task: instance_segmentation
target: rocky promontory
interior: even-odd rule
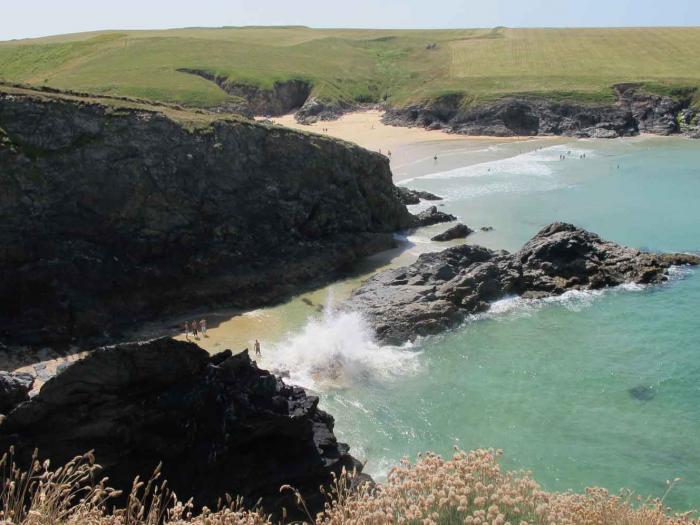
[[[668,269],[673,265],[699,265],[700,257],[684,254],[660,254],[644,252],[603,240],[595,234],[566,223],[553,223],[540,231],[516,253],[498,252],[474,245],[462,245],[434,253],[423,254],[410,266],[384,271],[366,281],[345,304],[344,308],[358,310],[366,316],[381,343],[399,344],[417,337],[437,333],[461,323],[467,315],[488,310],[491,302],[510,296],[537,298],[561,294],[569,290],[598,289],[628,283],[658,283],[667,279]]]
[[[443,198],[429,192],[421,190],[414,190],[400,185],[397,189],[398,189],[401,202],[407,205],[419,204],[421,200],[436,201],[442,200]]]
[[[260,497],[265,510],[279,515],[282,506],[298,509],[290,495],[278,492],[281,485],[289,484],[300,490],[311,510],[321,510],[324,499],[317,489],[331,481],[331,473],[362,468],[361,464],[349,455],[347,445],[338,442],[333,434],[334,418],[318,408],[318,398],[309,396],[300,388],[285,385],[282,380],[257,367],[246,352],[234,356],[228,351],[212,356],[194,344],[167,339],[159,339],[146,343],[126,344],[98,349],[49,380],[36,396],[14,408],[0,424],[0,450],[14,445],[16,457],[23,465],[30,461],[35,448],[54,465],[61,465],[76,456],[92,449],[111,486],[128,491],[135,476],[148,480],[157,465],[162,461],[162,477],[178,495],[192,496],[196,506],[216,507],[217,499],[227,494],[243,496],[248,506],[254,506]]]
[[[392,232],[415,224],[392,182],[388,159],[349,143],[238,118],[170,106],[0,85],[0,298],[0,338],[13,343],[44,343],[115,337],[133,323],[196,308],[224,305],[247,308],[275,301],[319,279],[327,279],[362,256],[393,246]]]
[[[443,129],[450,132],[469,135],[512,136],[557,135],[581,137],[611,138],[636,135],[643,132],[661,135],[682,134],[695,137],[700,135],[697,112],[691,107],[693,90],[680,90],[672,96],[664,96],[645,92],[640,84],[628,84],[613,85],[614,101],[609,103],[585,103],[572,100],[562,100],[533,96],[517,96],[505,97],[492,102],[465,104],[465,95],[459,93],[446,95],[421,103],[400,107],[388,108],[383,118],[384,122],[391,125],[424,127],[430,129]]]

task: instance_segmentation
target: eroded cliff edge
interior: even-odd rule
[[[511,96],[487,103],[470,103],[464,94],[457,93],[443,96],[426,102],[388,109],[383,118],[384,122],[391,125],[424,127],[430,129],[442,129],[449,132],[470,135],[513,136],[560,135],[577,137],[612,138],[637,135],[643,133],[662,135],[682,134],[695,138],[700,137],[697,109],[692,107],[693,89],[680,89],[666,96],[646,92],[640,84],[629,83],[612,86],[615,101],[607,103],[585,103],[573,100],[557,100],[545,97],[529,96]]]
[[[393,185],[387,158],[348,143],[236,118],[221,119],[205,112],[183,116],[182,108],[155,106],[0,86],[0,289],[0,337],[15,342],[43,342],[102,335],[131,322],[197,306],[220,304],[249,307],[276,300],[317,278],[327,278],[359,257],[393,245],[392,232],[410,225],[412,220]]]

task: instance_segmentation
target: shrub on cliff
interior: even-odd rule
[[[500,451],[476,450],[469,453],[457,450],[451,459],[445,460],[432,453],[424,454],[414,465],[406,460],[390,471],[386,484],[376,486],[366,485],[357,489],[350,486],[350,477],[344,474],[336,480],[328,495],[329,501],[324,512],[310,519],[317,525],[433,524],[504,525],[560,524],[569,525],[699,525],[699,521],[687,514],[674,514],[664,506],[663,498],[643,501],[627,491],[616,497],[599,488],[588,489],[585,494],[544,492],[528,474],[503,471],[498,462]],[[185,525],[269,525],[271,521],[259,511],[242,509],[238,501],[229,498],[221,510],[214,512],[206,508],[195,514],[190,503],[183,503],[158,480],[158,471],[148,483],[135,480],[125,508],[110,509],[109,500],[117,494],[107,487],[107,480],[98,480],[99,467],[90,452],[53,471],[48,462],[35,461],[33,468],[26,472],[14,466],[11,452],[1,459],[0,523],[24,525]]]

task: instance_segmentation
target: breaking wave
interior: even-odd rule
[[[274,372],[288,377],[289,382],[316,391],[322,391],[348,387],[356,384],[388,379],[417,372],[419,368],[418,352],[411,350],[410,345],[400,347],[382,346],[375,342],[371,330],[361,315],[356,312],[334,310],[331,293],[321,316],[308,320],[304,327],[275,346],[266,364]]]

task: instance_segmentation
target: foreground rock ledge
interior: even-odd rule
[[[332,472],[339,473],[342,468],[361,470],[361,464],[348,454],[348,446],[337,441],[333,433],[334,418],[318,408],[318,398],[306,395],[303,389],[285,385],[280,379],[256,366],[245,352],[235,356],[229,351],[212,356],[195,344],[166,339],[158,339],[144,344],[127,344],[96,350],[46,383],[38,395],[14,408],[0,426],[0,447],[3,451],[15,444],[20,460],[28,462],[35,447],[55,465],[61,465],[75,456],[93,449],[112,487],[128,490],[135,475],[148,479],[159,462],[163,462],[163,476],[178,495],[186,499],[192,496],[196,505],[216,506],[217,499],[227,493],[241,495],[253,506],[260,497],[266,510],[277,514],[283,504],[289,509],[298,508],[288,494],[279,494],[280,485],[289,484],[299,489],[312,510],[321,510],[324,499],[318,492],[319,485],[330,483]]]
[[[686,264],[695,265],[700,263],[700,257],[684,254],[658,254],[643,252],[603,240],[595,234],[566,223],[553,223],[543,229],[515,253],[496,252],[480,246],[462,245],[436,253],[424,254],[411,266],[384,271],[365,282],[343,306],[360,311],[366,315],[381,343],[399,344],[423,335],[434,334],[458,324],[469,314],[488,310],[490,302],[512,295],[535,298],[561,294],[571,289],[597,289],[628,283],[658,283],[666,280],[669,266]]]

